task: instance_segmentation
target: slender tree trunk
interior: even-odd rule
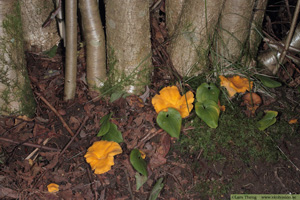
[[[64,95],[64,100],[69,100],[74,98],[75,96],[76,88],[76,84],[77,62],[77,0],[66,0],[65,10],[66,16],[66,51],[65,70],[65,74]]]
[[[30,51],[39,52],[43,51],[48,50],[59,43],[60,39],[57,30],[57,26],[54,20],[48,27],[42,28],[43,23],[46,21],[50,14],[54,9],[54,4],[52,0],[20,0],[21,2],[22,19],[25,44],[25,50]]]
[[[24,115],[33,116],[35,112],[35,103],[30,85],[25,63],[24,45],[22,27],[20,6],[18,0],[0,0],[0,115]]]
[[[96,0],[79,0],[79,5],[82,19],[82,23],[84,38],[86,43],[87,61],[87,81],[90,90],[100,91],[99,90],[104,84],[106,76],[106,65],[105,42],[105,38],[99,11],[98,5]],[[121,2],[118,3],[122,4]]]
[[[212,42],[213,37],[223,3],[223,0],[185,0],[183,5],[182,12],[180,16],[179,20],[172,38],[171,39],[170,44],[168,48],[169,53],[174,66],[181,76],[189,76],[194,75],[201,72],[205,67],[208,63],[208,59],[209,47]]]
[[[149,82],[149,74],[152,68],[151,59],[150,23],[149,9],[149,5],[148,1],[142,0],[125,0],[121,1],[117,0],[106,1],[106,21],[107,45],[108,65],[110,72],[110,78],[115,80],[112,82],[117,82],[119,86],[124,86],[125,92],[138,94],[144,91],[145,87]]]

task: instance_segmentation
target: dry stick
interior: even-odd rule
[[[270,40],[269,38],[263,38],[263,41],[269,44],[267,45],[274,49],[278,51],[282,50],[284,49],[284,45],[283,42],[279,41]],[[300,51],[300,49],[292,46],[291,46],[287,49],[290,51],[297,53]]]
[[[83,121],[81,125],[78,129],[76,133],[71,139],[61,152],[60,151],[59,157],[63,154],[74,140],[80,132],[83,127],[88,119],[90,117],[86,116]]]
[[[140,141],[136,146],[135,144],[135,148],[139,147],[139,148],[143,146],[143,144],[157,135],[163,132],[164,130],[162,129],[160,129],[154,132],[150,132],[140,140]]]
[[[292,21],[292,17],[291,14],[290,10],[289,6],[290,8],[288,0],[285,0],[286,7],[289,21]]]
[[[43,102],[52,110],[61,121],[63,123],[63,127],[64,126],[71,136],[74,136],[74,134],[65,121],[62,117],[57,111],[44,97],[40,95],[38,95]],[[76,140],[77,142],[77,137]]]
[[[37,148],[29,154],[25,159],[26,160],[32,159],[30,158],[33,157],[35,153],[40,149],[38,148]],[[45,145],[47,144],[50,139],[51,138],[46,138],[43,142],[42,144]],[[38,154],[34,157],[35,158],[31,160],[35,160],[38,155]]]
[[[54,151],[60,151],[60,149],[54,148],[49,147],[37,144],[26,142],[23,143],[22,141],[17,141],[2,137],[0,137],[0,140],[3,141],[12,143],[17,144],[18,144],[31,147],[45,149],[43,150]]]
[[[131,199],[134,200],[135,199],[132,191],[130,182],[129,177],[127,170],[128,169],[124,169],[124,170],[126,177],[128,185],[128,189],[131,196]]]
[[[81,125],[78,129],[76,133],[72,138],[61,152],[58,157],[60,157],[66,150],[79,133],[82,128],[86,122],[88,118],[87,115],[84,119],[84,120]],[[50,170],[48,169],[44,171],[38,178],[33,185],[33,189],[39,181],[44,175],[45,177],[46,172],[47,172]],[[59,163],[59,160],[56,165],[57,167]],[[80,147],[82,151],[82,149],[84,148]]]
[[[289,50],[290,43],[292,39],[294,31],[296,26],[297,20],[299,14],[300,8],[300,0],[298,0],[297,3],[293,18],[293,19],[290,29],[289,33],[286,40],[284,50],[283,50],[279,59],[279,61],[277,67],[273,70],[273,74],[277,73],[278,70],[285,57],[287,53],[288,48]]]
[[[265,131],[265,133],[271,140],[277,148],[289,162],[295,167],[296,171],[300,171],[300,170],[297,165],[293,163],[291,159],[289,159],[289,158],[284,152],[275,142],[271,136],[267,133]]]
[[[86,116],[81,124],[81,125],[78,129],[76,133],[71,139],[60,153],[58,157],[60,157],[67,149],[74,140],[79,140],[76,138],[77,136],[78,135],[85,124],[89,117],[87,116]],[[90,184],[91,183],[95,182],[93,180],[93,178],[91,174],[90,168],[87,169],[88,176],[90,180]],[[92,186],[92,190],[94,190],[95,197],[98,197],[97,196],[97,192]],[[80,149],[83,151],[84,150],[82,146],[80,146]],[[98,198],[94,198],[96,199]]]

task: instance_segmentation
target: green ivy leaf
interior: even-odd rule
[[[101,126],[99,131],[97,135],[97,137],[103,136],[103,135],[107,134],[110,128],[111,124],[110,120],[112,115],[112,113],[110,113],[106,115],[100,119],[100,124]]]
[[[117,91],[111,94],[110,103],[111,101],[111,103],[119,99],[120,98],[125,96],[126,94],[126,92],[122,91]]]
[[[168,110],[167,112],[163,111],[159,112],[159,113],[156,120],[158,125],[164,130],[172,137],[180,138],[179,137],[179,136],[181,129],[182,119],[180,113],[176,109],[172,108],[168,108]]]
[[[53,58],[56,54],[58,47],[59,46],[55,45],[50,49],[48,50],[43,52],[43,54],[47,55],[49,58]]]
[[[109,121],[110,120],[113,113],[112,112],[108,114],[101,118],[99,122],[100,122],[100,126],[101,125],[107,121]]]
[[[276,117],[278,114],[278,112],[276,111],[267,111],[264,113],[266,113],[264,117],[263,117],[260,121],[259,120],[257,125],[259,130],[263,131],[264,130],[275,123],[276,121]]]
[[[211,83],[202,83],[197,89],[196,93],[196,97],[197,101],[201,103],[207,100],[211,100],[217,103],[218,103],[218,100],[220,91],[215,84]]]
[[[195,105],[195,109],[197,116],[201,118],[209,127],[213,128],[217,128],[218,124],[219,115],[220,111],[218,104],[212,100],[207,100],[202,103],[198,102]]]
[[[136,182],[136,190],[138,191],[143,184],[148,180],[148,177],[143,175],[141,175],[138,173],[135,174]]]
[[[263,85],[269,88],[276,88],[281,86],[283,85],[279,82],[265,76],[257,75],[255,76],[261,81]]]
[[[139,150],[137,149],[133,149],[130,154],[130,161],[135,170],[136,170],[143,175],[147,177],[147,165],[144,159],[141,158],[141,154]]]
[[[108,132],[101,138],[104,140],[109,141],[113,141],[119,143],[123,142],[123,140],[122,133],[118,130],[116,125],[110,122],[109,122],[110,124],[110,128]]]
[[[163,189],[164,185],[162,182],[163,180],[163,178],[160,178],[156,183],[153,188],[150,194],[149,199],[150,200],[156,200],[161,190]]]

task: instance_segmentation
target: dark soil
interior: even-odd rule
[[[154,185],[159,178],[163,177],[164,186],[158,198],[171,200],[182,199],[229,199],[231,194],[300,194],[300,155],[300,141],[298,125],[294,127],[295,137],[284,137],[279,141],[274,142],[282,156],[275,161],[268,161],[261,159],[249,158],[251,162],[246,162],[224,149],[227,160],[209,161],[202,156],[201,151],[195,155],[179,151],[180,141],[175,140],[157,126],[155,119],[157,115],[151,104],[151,99],[163,87],[176,82],[171,63],[165,50],[167,37],[161,15],[164,10],[160,10],[157,15],[152,16],[152,33],[158,33],[152,37],[153,47],[153,63],[155,67],[149,94],[144,103],[138,96],[131,95],[125,98],[121,98],[111,103],[108,96],[97,98],[94,93],[89,92],[85,80],[85,70],[84,49],[79,49],[76,98],[67,102],[63,101],[64,71],[64,56],[63,51],[61,47],[54,58],[50,58],[45,55],[28,52],[27,57],[29,74],[37,105],[35,118],[29,118],[22,116],[0,117],[0,199],[104,199],[108,200],[147,199]],[[123,153],[115,157],[115,164],[109,172],[101,175],[95,175],[83,157],[87,149],[95,141],[101,140],[96,136],[100,128],[99,119],[113,111],[112,121],[122,133],[124,141],[121,145]],[[146,160],[148,164],[148,181],[136,192],[135,171],[129,161],[129,153],[134,148],[142,149],[147,155]],[[299,93],[293,88],[278,90],[295,91],[285,96],[279,93],[275,100],[289,103],[287,97],[294,102],[300,102]],[[52,182],[61,185],[58,193],[49,193],[46,186]],[[28,159],[26,159],[36,148],[33,144],[41,145],[48,138],[46,146],[52,148],[38,148],[37,152]],[[188,135],[190,127],[186,127],[181,136]],[[295,116],[299,119],[299,110],[295,108]],[[78,131],[76,139],[67,145]],[[272,108],[275,104],[269,103],[267,108]],[[159,33],[163,41],[157,41]],[[66,130],[67,125],[71,131]],[[58,116],[64,120],[65,124]]]

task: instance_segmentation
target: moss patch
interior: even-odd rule
[[[101,94],[106,95],[110,95],[114,93],[125,92],[125,93],[129,91],[131,86],[132,87],[138,88],[133,91],[133,93],[139,93],[144,90],[145,86],[150,84],[149,71],[149,62],[150,55],[142,60],[138,66],[129,74],[128,72],[123,71],[119,71],[116,67],[117,63],[119,62],[116,56],[115,51],[112,47],[108,47],[108,52],[107,50],[108,56],[108,69],[109,67],[107,79],[104,83],[104,85],[101,89]]]
[[[0,80],[2,91],[0,98],[1,100],[1,114],[9,115],[14,114],[21,114],[31,116],[33,116],[35,112],[35,103],[32,92],[26,68],[25,57],[23,45],[23,37],[20,7],[19,1],[16,1],[15,5],[13,5],[13,10],[6,17],[2,22],[2,28],[4,33],[0,39],[0,51],[2,52],[0,58],[0,62],[1,66],[0,71]]]

